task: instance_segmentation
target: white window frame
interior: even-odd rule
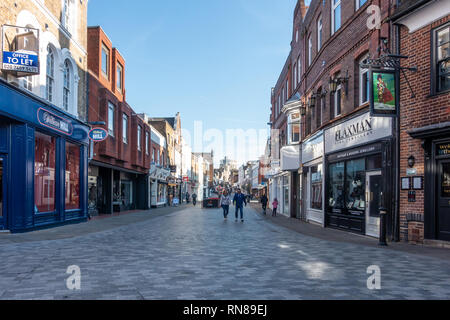
[[[146,155],[149,155],[149,132],[147,131],[145,131],[145,139],[146,151]]]
[[[360,5],[360,0],[355,0],[355,6],[356,10],[357,10],[363,6],[365,5],[366,2],[367,4],[367,0],[365,2],[363,5]]]
[[[114,132],[115,110],[115,105],[110,102],[108,102],[108,134],[114,137],[115,136]]]
[[[119,63],[117,63],[116,74],[116,85],[120,92],[122,92],[123,88],[123,66]],[[120,72],[120,77],[119,74],[119,70]]]
[[[323,30],[322,17],[319,17],[318,21],[317,22],[317,52],[319,52],[322,46],[322,32]]]
[[[128,115],[125,113],[123,113],[122,120],[122,133],[123,143],[128,144]]]
[[[105,78],[106,77],[109,80],[110,59],[110,51],[102,42],[101,55],[101,72]],[[105,71],[103,69],[104,57],[103,52],[107,53],[106,54],[106,74]]]
[[[24,76],[22,82],[23,88],[31,92],[33,92],[33,86],[34,88],[33,81],[33,76]]]
[[[310,66],[312,62],[312,35],[310,35],[308,39],[308,66]]]
[[[46,99],[51,102],[53,102],[54,98],[54,88],[55,72],[54,74],[55,66],[55,54],[53,50],[49,44],[47,47],[47,56],[46,63],[47,61],[46,70]]]
[[[68,59],[67,58],[64,62],[63,71],[63,100],[62,105],[64,110],[69,111],[71,107],[70,103],[71,101],[71,79],[72,77],[71,72],[70,63]]]
[[[342,85],[339,84],[337,87],[336,91],[334,94],[334,116],[337,117],[341,115],[342,113],[342,103],[341,105],[342,99]],[[340,106],[340,112],[338,115],[337,111],[338,105],[338,103],[339,102]],[[338,100],[338,96],[340,96],[340,101],[339,101]],[[339,91],[340,91],[340,95],[337,94],[338,92]]]
[[[359,65],[359,105],[369,102],[369,92],[370,88],[367,87],[367,96],[365,101],[363,101],[363,88],[364,90],[363,75],[366,74],[367,74],[367,82],[369,82],[369,69],[360,67]],[[360,63],[366,59],[367,59],[368,56],[366,55],[359,61]]]
[[[288,116],[288,129],[287,127],[288,135],[288,144],[294,144],[299,143],[301,138],[299,134],[299,136],[298,140],[293,140],[293,124],[298,124],[299,128],[299,133],[301,132],[301,120],[300,122],[301,117],[299,114],[298,117],[296,120],[291,119],[293,114],[292,114],[291,112]]]
[[[137,128],[137,150],[140,151],[141,151],[141,133],[142,129],[140,125],[138,125]]]
[[[331,33],[332,35],[340,29],[342,24],[342,13],[341,0],[338,0],[335,4],[334,1],[336,0],[331,0],[331,23],[332,21],[331,28]],[[340,7],[341,17],[340,18],[341,23],[337,29],[335,31],[335,12],[338,7]]]

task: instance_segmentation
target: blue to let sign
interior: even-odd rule
[[[39,60],[38,55],[26,53],[15,52],[3,51],[3,64],[2,69],[6,70],[29,73],[39,74]]]
[[[105,129],[101,128],[93,128],[89,133],[89,139],[93,141],[94,142],[98,142],[103,141],[108,137],[108,133]]]

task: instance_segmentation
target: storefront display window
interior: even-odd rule
[[[56,150],[56,138],[35,131],[35,163],[34,186],[35,208],[36,213],[49,212],[55,211],[55,170],[56,158],[55,154]]]
[[[310,208],[314,209],[318,209],[321,210],[322,208],[322,164],[321,164],[311,167],[311,189],[310,204]]]
[[[346,172],[347,172],[345,184],[346,186],[346,208],[349,210],[356,210],[365,211],[365,158],[361,159],[346,161]]]
[[[344,209],[344,176],[345,162],[338,162],[340,163],[331,164],[329,167],[330,180],[328,193],[329,205],[332,209]]]
[[[283,176],[283,193],[284,201],[283,212],[287,214],[289,211],[289,190],[290,192],[289,183],[289,177],[285,176],[284,178]]]
[[[80,207],[80,146],[67,142],[66,143],[66,167],[65,200],[65,206],[66,210],[79,209]]]
[[[128,207],[133,204],[133,203],[132,182],[127,180],[122,180],[121,183],[121,189],[122,205]]]

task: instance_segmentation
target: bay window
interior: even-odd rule
[[[299,143],[300,141],[300,115],[297,111],[296,113],[292,113],[288,115],[288,144]]]
[[[141,151],[141,130],[142,130],[140,125],[138,125],[137,130],[137,147],[138,151]]]

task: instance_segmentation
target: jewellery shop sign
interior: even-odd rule
[[[392,136],[392,119],[387,117],[372,117],[369,112],[356,117],[355,117],[328,129],[325,132],[325,153],[331,153],[340,150],[353,147],[360,145],[369,143],[383,138]]]

